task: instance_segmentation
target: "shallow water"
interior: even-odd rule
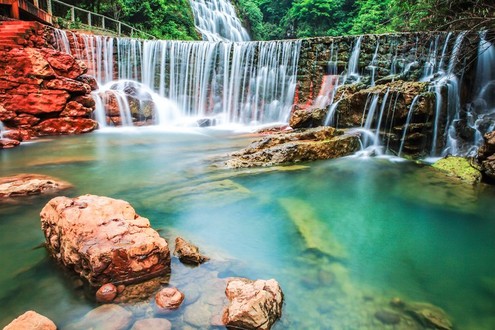
[[[248,144],[250,136],[215,130],[200,130],[159,132],[138,129],[50,139],[0,152],[0,176],[27,172],[51,175],[71,182],[76,187],[61,194],[73,197],[89,193],[128,200],[172,245],[176,236],[180,235],[198,245],[204,253],[212,257],[213,261],[192,270],[173,260],[171,283],[195,297],[176,313],[168,316],[175,328],[208,328],[210,319],[208,312],[197,312],[213,289],[223,295],[223,288],[210,285],[222,277],[237,276],[279,280],[285,295],[283,318],[276,324],[275,329],[410,329],[404,324],[385,326],[373,316],[377,310],[390,309],[389,301],[396,296],[407,302],[427,302],[442,308],[450,315],[456,329],[495,329],[495,191],[492,187],[472,189],[451,181],[429,168],[409,162],[398,162],[377,158],[347,158],[309,163],[303,168],[277,171],[227,170],[214,166],[219,156]],[[0,204],[0,327],[30,308],[51,318],[62,329],[96,305],[71,285],[71,280],[47,257],[44,248],[35,248],[43,242],[39,213],[50,197],[31,197],[22,202],[16,201]],[[127,305],[137,318],[151,313],[135,306]]]

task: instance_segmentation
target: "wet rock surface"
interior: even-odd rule
[[[77,322],[73,323],[63,329],[72,330],[103,329],[108,330],[124,330],[129,328],[132,323],[132,313],[126,309],[118,305],[112,304],[106,304],[94,309],[89,312]]]
[[[409,314],[415,319],[422,325],[426,328],[430,328],[444,330],[449,330],[454,329],[449,317],[444,310],[436,306],[426,303],[409,303],[404,306],[404,311]]]
[[[148,319],[144,319],[136,321],[131,329],[132,330],[171,330],[172,326],[171,322],[165,319],[159,318],[150,318]]]
[[[485,181],[492,184],[495,184],[495,131],[484,134],[484,144],[479,148],[478,155],[478,161],[481,166],[481,170],[483,174]]]
[[[295,129],[298,128],[309,128],[316,127],[324,125],[324,124],[328,111],[327,109],[299,109],[292,112],[289,122],[289,126]]]
[[[73,270],[88,281],[91,286],[100,286],[110,282],[115,285],[142,282],[151,278],[170,273],[170,252],[166,241],[154,230],[150,226],[149,220],[138,215],[129,203],[111,198],[92,195],[85,195],[75,198],[57,197],[48,202],[41,212],[41,222],[49,253],[66,267]]]
[[[32,195],[48,194],[52,194],[62,190],[68,189],[73,186],[69,183],[49,176],[36,174],[21,174],[13,176],[0,178],[0,198],[13,197],[20,197]]]
[[[223,316],[223,321],[227,328],[233,329],[237,328],[248,329],[259,329],[263,330],[270,329],[275,322],[281,317],[282,311],[283,293],[277,281],[273,280],[258,280],[254,281],[243,278],[236,278],[229,280],[225,293],[230,302]]]
[[[116,286],[110,283],[107,283],[102,286],[97,290],[96,295],[96,300],[103,303],[109,303],[113,301],[116,297],[118,293],[118,290]]]
[[[161,290],[156,294],[155,298],[155,302],[159,313],[165,313],[168,311],[178,309],[184,300],[185,297],[183,293],[176,288],[172,287],[168,287]]]
[[[205,262],[209,260],[209,258],[199,253],[199,248],[191,243],[186,241],[182,237],[177,237],[175,241],[175,246],[174,255],[178,257],[180,261],[186,264],[194,265],[198,265]]]
[[[236,168],[262,166],[269,166],[281,164],[328,159],[345,156],[353,153],[359,149],[359,136],[356,134],[344,134],[342,130],[337,130],[331,127],[320,127],[289,133],[275,134],[264,137],[252,143],[246,148],[236,153],[232,154],[226,165],[231,168]]]
[[[28,311],[14,320],[2,329],[7,330],[56,330],[57,326],[48,318],[33,311]]]

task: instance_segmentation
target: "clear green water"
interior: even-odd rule
[[[454,183],[428,168],[407,162],[396,163],[385,159],[348,158],[311,163],[301,170],[246,173],[238,170],[224,170],[212,165],[219,155],[236,150],[248,143],[250,138],[218,131],[159,132],[137,131],[122,133],[97,133],[85,136],[57,138],[0,152],[0,176],[27,172],[51,175],[71,182],[76,187],[62,194],[73,197],[89,193],[128,200],[172,244],[178,234],[193,242],[215,261],[191,270],[173,260],[171,284],[193,295],[205,294],[211,278],[238,276],[278,280],[285,294],[283,317],[276,325],[277,329],[401,329],[401,325],[385,326],[374,317],[374,312],[387,307],[391,298],[398,297],[405,301],[427,302],[443,308],[451,317],[456,329],[495,329],[495,192],[493,188],[473,189]],[[32,197],[27,200],[0,204],[0,327],[25,311],[33,309],[51,318],[62,329],[96,305],[71,286],[71,282],[38,245],[43,242],[39,213],[50,197]],[[208,328],[208,321],[191,321],[190,315],[197,304],[191,303],[169,317],[175,328]],[[208,184],[228,183],[226,193],[211,193]]]

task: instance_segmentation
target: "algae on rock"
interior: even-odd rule
[[[334,236],[330,229],[326,227],[323,220],[318,218],[314,209],[310,204],[302,200],[294,198],[279,198],[279,203],[286,211],[290,218],[294,223],[305,242],[308,249],[316,250],[333,258],[340,259],[345,258],[347,254],[344,248]]]
[[[439,160],[432,165],[435,168],[443,172],[449,176],[458,178],[466,183],[475,184],[481,181],[481,173],[478,169],[474,168],[466,158],[460,157],[449,156]]]

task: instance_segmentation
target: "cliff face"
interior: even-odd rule
[[[86,68],[84,64],[77,61],[70,55],[56,51],[48,45],[50,29],[34,22],[9,21],[0,23],[0,33],[2,37],[0,41],[0,120],[3,124],[2,137],[18,141],[25,141],[37,136],[86,133],[95,129],[98,124],[90,118],[95,105],[91,95],[91,87],[85,75]]]

